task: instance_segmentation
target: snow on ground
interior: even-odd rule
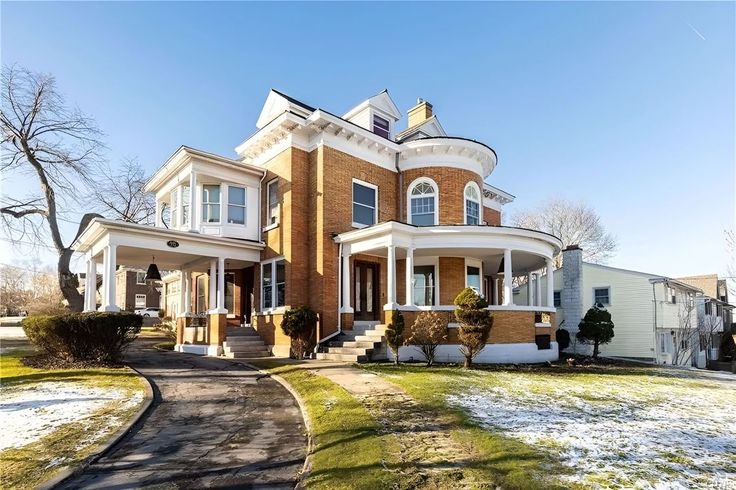
[[[627,375],[558,376],[499,373],[459,395],[447,396],[450,403],[465,409],[482,425],[501,430],[504,434],[557,455],[562,464],[569,468],[571,474],[562,476],[563,480],[601,488],[673,489],[688,488],[736,488],[736,384],[732,382],[682,380],[663,376]]]
[[[136,406],[143,400],[141,394],[126,398],[128,393],[123,390],[99,388],[75,383],[44,382],[31,385],[18,387],[3,387],[0,391],[0,417],[2,421],[0,428],[0,451],[10,448],[18,448],[34,442],[49,434],[62,425],[84,420],[109,403],[123,400],[124,408]],[[118,423],[115,417],[109,417],[105,424],[105,428],[100,427],[96,434],[104,435],[106,428]]]

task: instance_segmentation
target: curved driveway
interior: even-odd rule
[[[285,388],[272,379],[238,364],[224,360],[170,352],[159,352],[151,347],[158,340],[136,340],[125,359],[153,382],[155,395],[154,405],[125,438],[81,475],[64,482],[60,488],[97,488],[114,489],[152,487],[159,488],[295,488],[297,474],[304,463],[307,442],[301,413],[295,400]]]

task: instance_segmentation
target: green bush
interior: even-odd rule
[[[560,328],[556,332],[555,339],[558,344],[560,354],[563,350],[568,348],[571,340],[569,332],[565,329]]]
[[[30,341],[51,356],[67,362],[88,361],[103,363],[118,362],[121,358],[123,351],[141,329],[142,317],[133,313],[121,312],[86,312],[50,316],[44,315],[27,317],[22,322],[23,329]]]
[[[313,343],[313,338],[315,337],[317,320],[317,314],[309,306],[300,306],[286,311],[283,318],[281,326],[283,332],[292,339],[293,349],[296,358],[300,360],[304,358],[304,353],[308,351]]]
[[[486,309],[488,305],[485,299],[471,288],[464,288],[457,296],[454,301],[456,306],[455,315],[459,322],[458,339],[461,345],[460,349],[465,358],[465,367],[470,369],[473,360],[484,347],[488,339],[493,323],[492,313]]]
[[[609,343],[614,338],[614,324],[612,321],[611,315],[602,304],[597,303],[587,311],[584,317],[579,324],[579,330],[576,336],[577,340],[587,343],[592,343],[594,347],[593,352],[593,358],[597,359],[600,345]]]
[[[394,310],[392,314],[392,321],[387,327],[385,332],[388,346],[395,354],[395,364],[399,365],[399,349],[404,343],[404,332],[405,324],[403,314],[398,310]]]

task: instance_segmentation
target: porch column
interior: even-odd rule
[[[222,313],[226,313],[225,306],[225,258],[219,256],[218,261],[217,288],[217,309]],[[275,278],[273,278],[275,286]]]
[[[95,311],[96,307],[96,264],[90,254],[87,257],[87,264],[85,282],[84,311]]]
[[[532,274],[531,272],[527,274],[527,306],[533,306],[534,304],[533,292],[532,281]]]
[[[182,315],[186,316],[192,313],[191,296],[191,272],[188,270],[183,270],[181,276],[181,280],[182,282],[180,290],[182,291],[184,297],[182,304]]]
[[[210,259],[209,279],[208,277],[209,287],[209,310],[215,310],[217,307],[217,297],[216,290],[217,278],[216,274],[217,266],[217,259]]]
[[[161,227],[162,225],[162,206],[160,201],[156,199],[155,208],[155,219],[154,226],[157,227]]]
[[[395,263],[395,245],[387,245],[387,302],[383,309],[390,310],[395,309],[396,304],[395,299],[395,284],[396,280]]]
[[[554,262],[550,259],[546,259],[547,277],[547,307],[554,307],[554,274],[553,276],[554,269]]]
[[[189,217],[189,230],[193,232],[197,230],[196,222],[197,210],[197,205],[196,178],[196,173],[192,170],[190,173],[190,177],[189,186],[190,190]]]
[[[493,278],[493,305],[499,305],[499,282],[498,278]]]
[[[350,259],[350,253],[343,250],[343,254],[341,258],[342,264],[341,268],[342,270],[342,277],[341,281],[342,291],[341,290],[342,298],[342,307],[340,310],[341,313],[353,313],[354,311],[351,305],[351,282]]]
[[[513,287],[512,266],[511,262],[512,258],[511,251],[510,249],[504,249],[504,297],[503,306],[513,306]]]
[[[534,274],[535,278],[535,287],[536,291],[535,296],[535,301],[534,305],[537,306],[542,306],[541,283],[541,275],[540,273],[536,273]]]
[[[101,311],[120,311],[116,304],[116,251],[117,245],[109,244],[104,248],[103,255],[103,291],[104,291]]]
[[[409,246],[406,250],[405,271],[405,298],[406,296],[405,305],[408,306],[413,306],[413,267],[414,269],[413,256],[414,248]]]

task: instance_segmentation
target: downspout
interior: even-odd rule
[[[401,171],[399,166],[400,152],[395,153],[395,164],[396,170],[398,174],[398,206],[399,204],[398,213],[398,221],[403,222],[409,221],[407,218],[402,219],[402,215],[404,211],[403,198],[403,174]]]

